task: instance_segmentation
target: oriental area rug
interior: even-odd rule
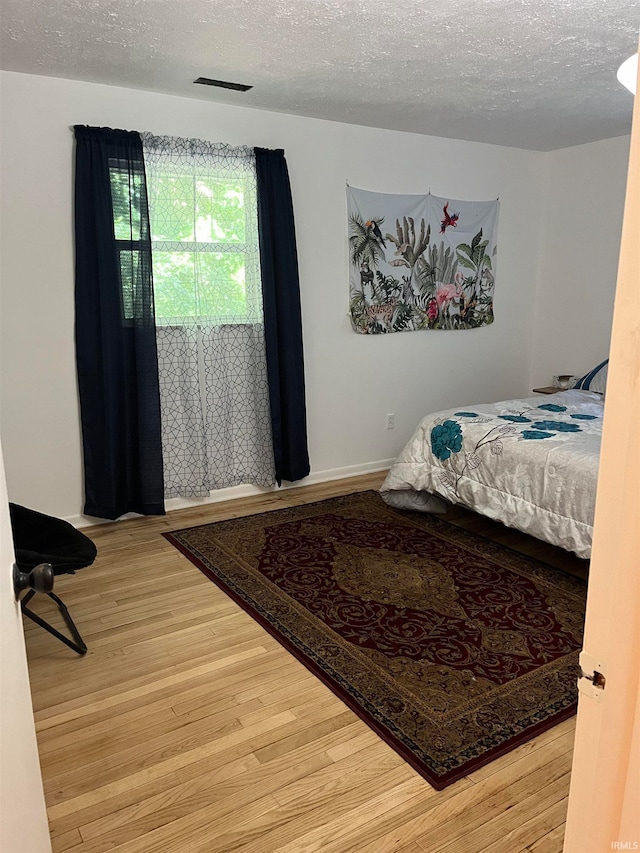
[[[581,647],[586,591],[585,582],[433,516],[388,508],[376,492],[365,492],[164,534],[166,538],[292,653],[438,790],[574,714],[577,702],[578,651]]]

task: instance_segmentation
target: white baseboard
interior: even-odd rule
[[[387,470],[393,463],[395,459],[388,459],[314,472],[303,480],[292,483],[283,483],[281,487],[262,488],[250,485],[241,485],[213,491],[206,497],[189,499],[185,498],[170,498],[165,501],[166,511],[170,511],[200,506],[232,499],[274,493],[279,491],[298,488],[308,485],[358,476],[364,474]],[[77,528],[85,527],[109,522],[104,519],[100,519],[84,515],[67,516],[65,520]],[[135,513],[128,513],[116,521],[138,517]]]

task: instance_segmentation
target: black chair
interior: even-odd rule
[[[86,654],[87,648],[62,600],[52,592],[53,576],[68,573],[73,574],[76,570],[92,565],[97,555],[96,546],[89,538],[67,522],[15,504],[9,503],[17,571],[13,573],[17,591],[28,587],[32,587],[21,601],[21,609],[24,614],[79,654]],[[26,606],[37,592],[44,592],[56,603],[73,638],[69,639]]]

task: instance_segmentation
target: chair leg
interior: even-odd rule
[[[21,609],[24,614],[69,647],[78,654],[83,655],[87,653],[87,647],[69,613],[64,603],[58,596],[51,592],[46,593],[57,605],[74,640],[69,639],[26,606],[31,599],[35,594],[35,590],[30,590],[27,594],[21,601]]]

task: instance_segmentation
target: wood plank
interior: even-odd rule
[[[313,761],[315,755],[326,752],[333,746],[348,742],[354,737],[360,723],[356,722],[336,729],[292,751],[285,753],[268,764],[261,764],[266,770],[297,763],[304,766],[308,763]],[[178,778],[182,781],[196,777],[206,772],[210,764],[210,758],[206,757],[200,760],[192,762],[176,771]],[[220,760],[225,759],[225,753],[220,754]]]
[[[475,783],[481,781],[535,751],[548,746],[555,740],[562,738],[562,742],[568,751],[572,749],[575,733],[575,716],[562,722],[533,739],[524,743],[515,749],[470,774],[469,778]]]
[[[453,838],[458,839],[468,832],[498,815],[507,815],[510,808],[523,797],[542,789],[545,785],[568,772],[570,765],[570,756],[556,745],[555,749],[534,751],[475,785],[471,783],[468,777],[440,792],[436,792],[417,814],[406,814],[399,821],[394,814],[387,822],[384,831],[371,832],[369,828],[358,839],[363,853],[389,853],[402,843],[415,841],[429,850]]]
[[[555,826],[560,818],[556,812],[550,817],[551,827],[543,819],[550,809],[560,803],[566,816],[566,802],[569,786],[569,774],[567,773],[511,807],[506,814],[500,814],[493,819],[485,822],[475,829],[464,834],[464,844],[466,853],[484,853],[488,851],[499,853],[510,853],[515,849],[522,849],[523,844],[519,843],[521,835],[525,845],[527,840],[534,841]],[[455,853],[460,847],[459,839],[435,847],[430,840],[429,853]],[[530,838],[532,821],[533,825],[533,838]]]
[[[273,730],[298,722],[293,714],[288,711],[245,729],[235,724],[222,725],[218,730],[210,733],[211,739],[199,746],[202,727],[195,731],[191,728],[189,741],[172,737],[168,744],[166,738],[153,740],[144,750],[139,750],[134,746],[116,756],[110,753],[103,755],[101,760],[83,765],[77,760],[75,767],[55,777],[44,775],[46,802],[57,803],[89,792],[98,795],[106,790],[118,790],[132,784],[138,784],[173,772],[205,757],[209,759],[229,748],[245,744],[249,752],[252,738],[270,736]],[[99,778],[100,784],[98,788],[94,787]]]
[[[116,792],[103,791],[102,798],[82,796],[72,800],[67,800],[59,806],[54,806],[49,809],[49,821],[52,834],[62,833],[108,815],[114,814],[127,807],[145,800],[157,794],[175,787],[180,781],[177,774],[170,773],[153,779],[146,783],[138,785],[129,785]],[[239,762],[245,761],[256,763],[254,758],[249,756],[235,760]],[[235,764],[230,758],[227,767]],[[81,839],[78,828],[79,839]]]
[[[63,853],[82,843],[82,838],[78,828],[75,828],[63,833],[51,833],[52,849],[53,853]]]
[[[207,824],[217,823],[229,814],[244,810],[247,806],[268,796],[282,786],[332,762],[320,753],[307,766],[291,765],[283,767],[277,772],[268,771],[256,762],[252,766],[243,765],[243,772],[230,775],[215,771],[180,784],[145,800],[80,827],[83,842],[102,838],[109,845],[125,843],[131,838],[132,831],[139,836],[160,830],[179,820],[189,821],[194,812],[204,812]]]
[[[264,827],[252,828],[254,837],[250,843],[235,847],[243,853],[260,853],[266,849],[261,844],[265,841],[268,849],[277,850],[281,853],[309,853],[313,851],[337,849],[343,850],[351,845],[349,836],[360,828],[382,820],[385,815],[415,802],[420,804],[433,793],[415,773],[407,779],[408,769],[402,766],[382,775],[372,784],[350,791],[338,800],[333,799],[326,803],[322,815],[317,810],[301,812],[296,819],[283,822],[269,833],[264,833]],[[290,814],[300,805],[297,800],[289,805]]]
[[[483,849],[488,853],[508,853],[517,848],[524,849],[524,845],[532,845],[552,831],[563,825],[567,814],[567,797],[558,800],[543,811],[539,811],[541,802],[537,792],[535,803],[531,802],[528,808],[534,807],[532,816],[501,837],[497,841],[493,840]],[[567,788],[561,788],[561,793],[566,793]]]
[[[427,831],[413,840],[430,853],[453,848],[464,837],[465,849],[473,832],[484,842],[486,836],[482,834],[489,823],[501,834],[511,830],[512,814],[521,801],[534,798],[529,804],[542,810],[549,805],[545,798],[545,792],[552,786],[557,786],[553,790],[556,801],[567,795],[569,782],[570,758],[566,753],[544,764],[532,772],[521,775],[513,782],[515,765],[511,765],[500,774],[493,776],[434,809],[430,817]]]
[[[562,853],[564,844],[565,824],[564,819],[563,822],[550,832],[528,847],[528,853]]]

